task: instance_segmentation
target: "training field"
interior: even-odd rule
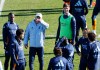
[[[55,55],[53,55],[53,50],[55,39],[54,37],[51,37],[56,35],[56,33],[58,25],[58,18],[62,12],[62,7],[63,1],[61,0],[5,0],[4,6],[3,5],[3,9],[0,16],[0,61],[1,59],[3,66],[4,64],[4,52],[2,38],[2,27],[5,22],[7,22],[8,18],[7,16],[9,12],[13,12],[15,15],[15,21],[19,26],[21,28],[25,30],[26,27],[29,22],[33,20],[34,17],[37,12],[41,12],[43,15],[43,19],[47,22],[48,22],[50,26],[48,30],[46,32],[46,37],[44,51],[45,52],[44,57],[44,70],[47,70],[48,65],[50,58],[51,58]],[[92,27],[91,18],[93,9],[92,7],[90,10],[89,8],[89,12],[86,19],[87,21],[87,26],[91,31]],[[74,60],[74,70],[78,70],[79,61],[80,57],[75,53]],[[97,36],[98,40],[100,40],[98,36],[100,33],[100,13],[97,17]],[[27,63],[26,70],[29,70],[29,60],[28,58],[29,54],[28,56],[29,49],[24,49],[26,59]],[[39,63],[37,57],[38,56],[36,56],[34,64],[35,70],[39,70]],[[1,4],[1,1],[4,1],[4,0],[0,0],[0,2]],[[81,33],[80,31],[80,35],[82,35]]]

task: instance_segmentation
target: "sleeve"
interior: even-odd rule
[[[11,57],[14,62],[14,63],[18,65],[17,56],[15,50],[16,52],[16,46],[13,42],[11,45]]]
[[[74,43],[76,35],[76,21],[74,17],[72,17],[71,22],[72,27],[71,25],[72,28],[72,42]]]
[[[28,25],[25,32],[24,37],[24,44],[28,44],[29,36],[30,33],[29,28],[29,23]]]
[[[79,48],[80,43],[81,39],[81,37],[77,43],[76,41],[75,48],[77,53],[80,53]]]
[[[48,69],[46,70],[52,70],[52,60],[50,60],[48,67]]]
[[[47,23],[42,19],[41,22],[45,29],[49,28],[49,24]]]
[[[58,21],[59,21],[57,32],[56,39],[56,41],[59,39],[60,31],[60,16]],[[57,42],[55,42],[55,43],[56,43]]]
[[[2,30],[3,41],[4,43],[4,48],[8,47],[7,46],[7,44],[6,44],[8,41],[8,34],[7,23],[5,23]]]

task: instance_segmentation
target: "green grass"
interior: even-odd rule
[[[7,16],[9,12],[13,12],[16,16],[15,18],[15,22],[19,25],[19,27],[24,29],[24,31],[26,27],[29,22],[33,20],[35,15],[37,12],[41,12],[43,15],[43,19],[47,22],[49,23],[50,27],[46,32],[46,35],[56,35],[56,33],[58,25],[58,18],[62,12],[62,4],[63,4],[62,0],[5,0],[5,4],[2,12],[2,16],[0,16],[0,34],[2,34],[2,27],[5,22],[7,22],[8,19]],[[45,42],[44,52],[45,50],[44,59],[44,70],[46,70],[47,69],[50,58],[51,58],[55,55],[53,55],[53,51],[51,50],[53,50],[55,38],[51,39],[46,39]],[[89,12],[86,19],[87,19],[87,25],[89,29],[92,29],[91,17],[93,8],[88,10],[90,11]],[[74,70],[78,70],[79,61],[80,57],[76,54],[75,53],[74,64]],[[100,34],[100,27],[98,26],[100,26],[99,22],[100,24],[99,18],[100,20],[100,15],[98,15],[97,18],[97,34]],[[0,56],[4,56],[3,42],[1,41],[0,42]],[[39,69],[38,58],[36,57],[34,65],[35,69],[36,70],[38,70]],[[28,61],[29,63],[28,55],[26,55],[27,63],[26,70],[29,70],[29,66]],[[3,66],[4,64],[4,57],[0,57],[0,61],[1,59]],[[30,49],[24,49],[25,54],[28,54],[29,50]],[[0,39],[2,39],[2,37],[0,37]],[[81,36],[81,31],[80,34]]]

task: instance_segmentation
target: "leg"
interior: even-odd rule
[[[36,49],[32,47],[30,47],[29,54],[29,66],[30,70],[34,70],[34,62],[36,51]]]
[[[10,70],[13,70],[14,68],[13,64],[14,65],[13,63],[15,62],[13,62],[11,57],[10,66]]]
[[[25,62],[21,62],[21,64],[20,62],[18,67],[17,65],[15,70],[25,70]]]
[[[80,26],[83,32],[84,27],[85,29],[86,27],[86,18],[87,17],[83,16],[81,18],[81,24],[80,22],[81,25]]]
[[[92,7],[92,4],[93,0],[90,0],[90,5],[87,6],[90,8]]]
[[[5,59],[4,66],[4,70],[8,70],[9,63],[10,57],[9,51],[7,50],[5,50]]]
[[[96,17],[100,11],[96,6],[93,10],[92,19],[92,28],[94,33],[96,34]]]
[[[92,4],[93,0],[90,0],[90,5],[92,8]]]
[[[75,40],[77,43],[79,34],[80,29],[80,25],[78,21],[76,21],[76,35]]]
[[[43,60],[44,55],[44,51],[43,47],[39,48],[38,47],[37,56],[38,54],[38,58],[40,65],[40,66],[39,70],[43,70],[44,62],[44,58]]]
[[[80,60],[79,70],[86,70],[87,65],[87,61],[86,58],[82,58],[82,56]]]

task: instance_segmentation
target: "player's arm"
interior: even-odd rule
[[[11,45],[11,51],[10,49],[11,55],[11,57],[14,62],[14,65],[19,65],[18,61],[17,60],[18,58],[16,57],[18,57],[16,52],[17,50],[16,51],[16,46],[13,42]]]
[[[60,32],[60,16],[59,18],[59,22],[57,32],[56,39],[55,44],[59,38]]]
[[[79,49],[79,45],[81,44],[80,41],[81,43],[81,38],[76,42],[75,47],[76,51],[78,55],[81,53]]]
[[[4,49],[7,47],[8,43],[9,40],[8,35],[7,23],[5,23],[2,30],[2,33],[4,45]]]
[[[75,40],[76,34],[76,21],[74,17],[72,17],[71,21],[72,33],[72,43],[73,45]]]

